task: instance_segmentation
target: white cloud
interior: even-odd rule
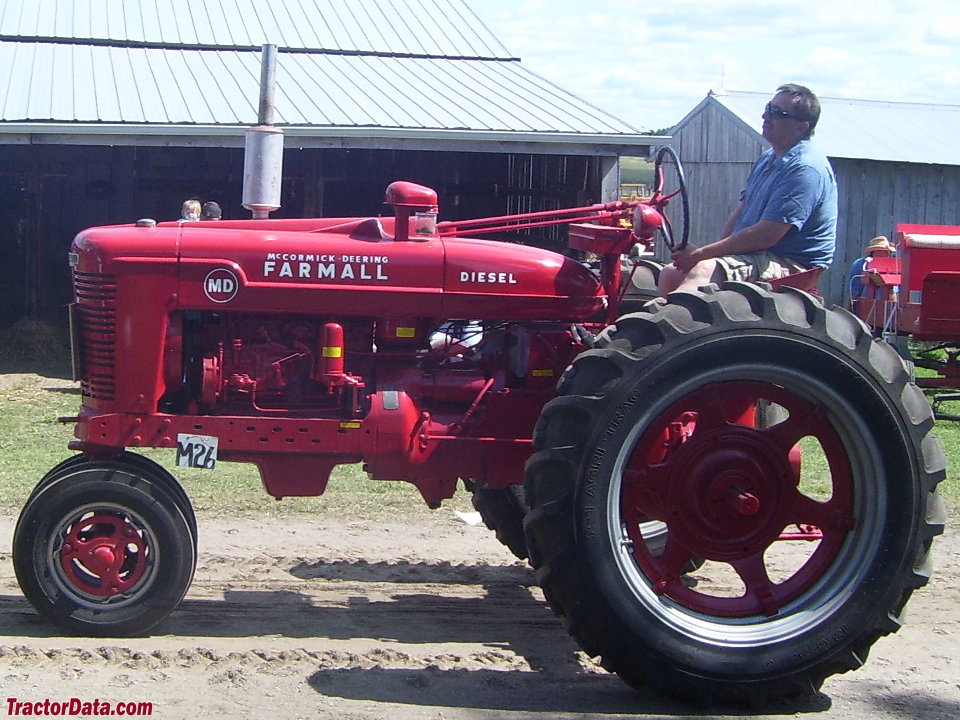
[[[940,18],[938,22],[927,27],[927,41],[935,43],[942,43],[948,45],[953,49],[960,40],[960,16],[947,14]]]
[[[907,8],[901,0],[809,0],[801,5],[771,4],[766,0],[674,0],[652,6],[621,0],[596,0],[586,5],[579,0],[471,0],[471,6],[513,54],[521,57],[526,67],[635,126],[650,130],[675,124],[712,89],[772,91],[784,81],[803,82],[822,96],[960,104],[960,19],[955,0],[929,0]]]

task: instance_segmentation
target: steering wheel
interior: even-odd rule
[[[690,219],[689,201],[683,169],[676,151],[671,146],[664,146],[658,152],[655,158],[654,168],[655,184],[649,205],[656,209],[663,219],[661,230],[665,244],[671,252],[683,250],[688,244]],[[681,230],[679,240],[676,239],[672,221],[666,211],[669,201],[678,196],[680,200],[680,210]],[[674,169],[668,182],[667,174],[664,169],[664,164],[672,164]]]

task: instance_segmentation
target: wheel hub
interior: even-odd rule
[[[99,546],[85,553],[87,559],[86,566],[98,575],[103,576],[113,567],[116,560],[116,554],[110,546]]]
[[[686,548],[706,559],[728,561],[759,553],[778,537],[787,522],[782,515],[784,489],[792,487],[793,472],[785,458],[763,440],[759,431],[745,426],[731,426],[697,434],[678,450],[671,464],[665,510],[671,535]]]
[[[88,595],[100,597],[110,597],[129,590],[142,578],[147,566],[147,546],[137,530],[123,517],[105,513],[100,513],[78,521],[69,529],[59,553],[60,565],[66,578],[75,588]]]

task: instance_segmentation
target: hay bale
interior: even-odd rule
[[[28,318],[24,318],[0,333],[0,363],[7,367],[55,367],[70,366],[70,351],[69,332],[62,325]]]

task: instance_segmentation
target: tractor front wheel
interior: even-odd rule
[[[943,453],[933,435],[931,410],[894,350],[877,341],[849,312],[826,309],[817,299],[798,291],[773,292],[756,285],[730,283],[725,289],[675,294],[640,313],[625,316],[601,335],[597,347],[579,356],[560,381],[560,396],[546,405],[533,438],[537,451],[527,464],[525,530],[531,560],[548,601],[584,649],[633,686],[670,694],[754,702],[817,690],[827,676],[859,667],[876,639],[898,629],[903,608],[913,590],[928,582],[931,539],[942,531],[945,512],[935,487],[946,471]],[[657,527],[660,542],[650,542],[649,527]]]
[[[135,464],[91,461],[65,464],[40,483],[22,511],[14,533],[13,552],[14,569],[24,595],[40,614],[72,633],[96,636],[128,636],[144,633],[165,617],[181,601],[191,583],[196,561],[196,534],[179,498],[174,497],[169,486]]]

